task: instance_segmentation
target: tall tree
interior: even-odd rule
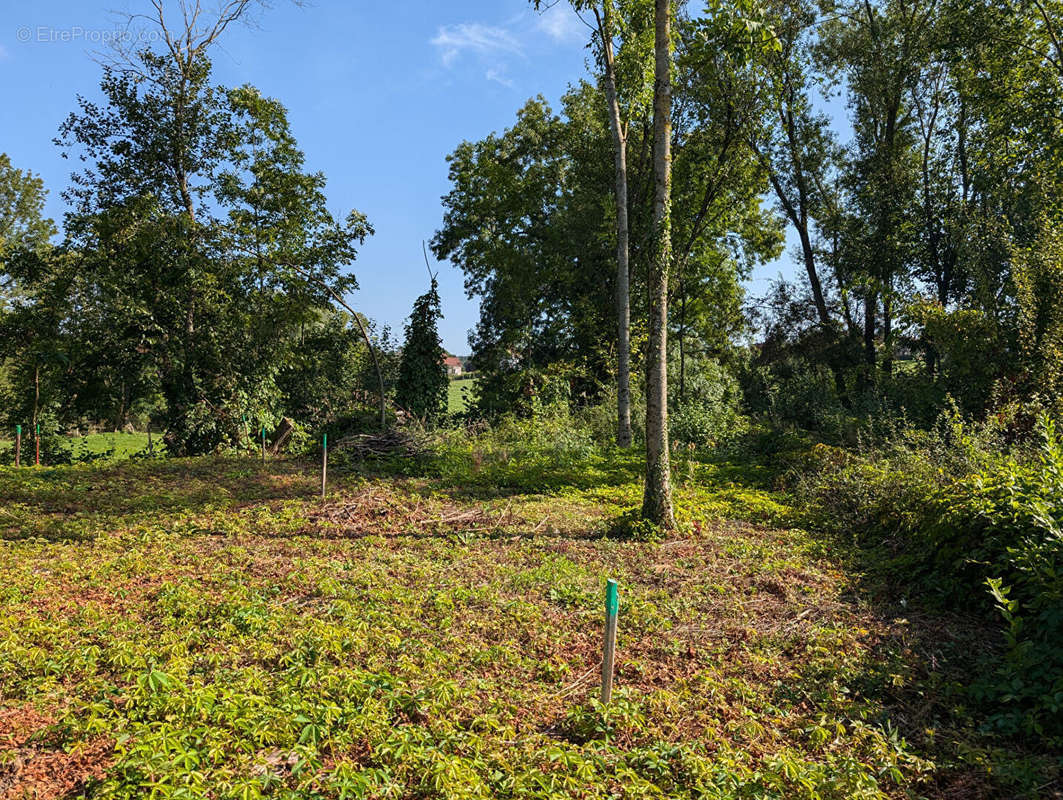
[[[245,3],[226,6],[216,24],[201,28],[194,15],[184,20],[183,32],[172,33],[160,9],[157,26],[163,33],[160,49],[142,49],[120,64],[106,66],[101,84],[105,103],[81,102],[81,111],[70,116],[60,132],[65,147],[83,157],[89,168],[77,174],[68,196],[74,207],[67,220],[68,236],[79,258],[79,285],[84,293],[78,319],[105,319],[122,343],[113,351],[141,365],[137,374],[152,374],[165,400],[166,441],[175,453],[203,452],[233,441],[242,434],[241,416],[249,412],[267,425],[278,412],[276,381],[293,338],[286,334],[356,284],[342,269],[354,258],[356,244],[372,231],[357,212],[339,222],[326,209],[322,175],[305,173],[282,106],[247,87],[231,91],[212,83],[207,49]]]
[[[838,151],[826,116],[814,111],[812,94],[815,75],[812,54],[815,42],[816,6],[806,0],[776,0],[769,11],[778,48],[763,48],[758,53],[756,74],[763,117],[762,124],[750,129],[750,142],[767,172],[779,208],[798,235],[803,264],[822,339],[835,339],[840,333],[817,258],[814,224],[827,213],[829,205],[823,196],[828,172]],[[830,364],[837,394],[844,405],[850,405],[842,365],[832,358]]]
[[[7,305],[14,296],[16,289],[13,277],[5,267],[6,260],[23,250],[36,250],[46,245],[55,232],[54,222],[43,215],[46,193],[42,180],[31,172],[13,167],[7,154],[0,153],[0,314],[4,311]]]
[[[594,12],[601,44],[601,55],[606,99],[609,111],[610,129],[612,135],[616,175],[615,182],[617,245],[616,284],[617,328],[617,386],[618,420],[617,445],[628,448],[632,443],[630,376],[630,295],[629,239],[630,235],[628,200],[627,131],[622,119],[617,86],[616,63],[613,46],[614,32],[614,14],[612,0],[603,0],[601,13],[596,6]]]
[[[629,198],[628,135],[631,113],[625,114],[622,92],[627,95],[629,104],[638,112],[646,82],[646,55],[644,45],[648,37],[651,8],[647,0],[570,0],[576,14],[589,10],[594,16],[595,41],[592,45],[598,56],[611,137],[615,172],[614,182],[616,251],[615,287],[616,327],[617,445],[628,448],[632,442],[631,403],[631,339],[630,244],[631,232]],[[621,86],[621,70],[630,85]],[[536,9],[544,6],[543,0],[535,0]],[[617,63],[621,56],[625,64]]]
[[[833,64],[844,65],[854,130],[848,179],[854,211],[865,221],[865,234],[857,244],[862,270],[864,309],[864,384],[872,384],[876,379],[878,324],[881,320],[882,370],[887,375],[892,372],[897,308],[909,278],[915,239],[914,227],[919,156],[910,91],[923,74],[931,54],[933,22],[938,0],[890,0],[876,5],[867,0],[858,0],[838,6],[836,19],[827,25],[821,51]]]
[[[654,201],[653,230],[654,242],[649,281],[649,334],[647,358],[646,413],[646,476],[642,513],[644,518],[667,530],[675,528],[671,489],[668,426],[668,279],[672,255],[671,232],[671,180],[672,26],[673,12],[671,0],[655,0],[655,31],[653,125]]]
[[[740,309],[744,293],[741,283],[755,264],[778,256],[783,242],[778,218],[760,201],[766,190],[767,175],[749,144],[749,133],[758,123],[756,96],[746,79],[749,35],[744,30],[737,36],[732,20],[715,15],[706,18],[680,21],[673,89],[673,154],[672,235],[674,243],[670,287],[671,327],[670,348],[678,353],[678,371],[670,376],[670,383],[679,385],[673,394],[682,405],[686,396],[687,355],[726,359],[744,323]]]
[[[478,405],[482,411],[493,414],[515,409],[541,389],[545,370],[570,387],[572,396],[594,395],[611,374],[609,351],[614,316],[612,282],[600,278],[613,273],[609,226],[611,160],[601,158],[609,145],[603,102],[592,86],[583,83],[563,97],[567,119],[555,115],[541,99],[530,100],[520,109],[513,127],[477,142],[464,142],[448,157],[452,190],[443,198],[444,218],[430,245],[438,258],[447,258],[464,272],[466,293],[480,298],[480,319],[470,338],[474,364],[478,374]]]

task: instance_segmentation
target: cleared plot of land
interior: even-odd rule
[[[975,748],[964,763],[934,763],[934,742],[960,736],[941,715],[933,669],[942,645],[972,648],[977,634],[959,620],[899,618],[871,605],[830,549],[800,530],[718,521],[714,512],[739,490],[729,483],[680,491],[691,514],[682,537],[659,543],[617,542],[602,535],[619,509],[635,502],[638,485],[485,499],[425,480],[342,479],[326,503],[316,499],[317,475],[295,464],[203,459],[0,473],[0,608],[0,797],[142,796],[441,798],[548,797],[806,798],[998,796],[979,764],[986,755]],[[622,584],[616,698],[606,711],[595,704],[600,653],[602,589],[608,576]]]

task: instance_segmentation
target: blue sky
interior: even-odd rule
[[[585,74],[587,30],[562,1],[540,16],[527,0],[407,0],[393,3],[320,0],[302,7],[276,0],[271,8],[256,14],[255,25],[231,27],[214,53],[215,77],[226,86],[250,83],[284,103],[309,168],[325,172],[330,208],[340,215],[355,207],[367,215],[377,231],[352,266],[361,286],[352,298],[356,308],[392,328],[398,336],[415,297],[427,287],[420,241],[430,239],[441,220],[440,196],[448,190],[446,156],[460,142],[509,126],[524,99],[540,93],[555,105],[567,86]],[[4,8],[0,39],[0,152],[7,152],[15,166],[39,173],[50,191],[47,211],[59,222],[65,207],[58,193],[68,184],[71,163],[63,160],[52,141],[79,94],[96,98],[100,70],[92,55],[120,22],[114,11],[142,11],[148,0],[36,0],[32,3],[0,0]],[[461,273],[447,263],[438,266],[445,319],[440,323],[445,348],[460,355],[468,353],[467,336],[477,317],[477,303],[465,297]],[[792,270],[787,257],[757,271],[750,290],[764,291],[767,277]]]

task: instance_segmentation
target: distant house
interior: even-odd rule
[[[463,367],[461,359],[455,356],[446,356],[444,359],[444,364],[448,376],[452,377],[456,377],[463,374]]]

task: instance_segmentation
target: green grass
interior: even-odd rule
[[[462,377],[449,380],[448,386],[448,414],[463,413],[469,409],[469,399],[468,395],[472,392],[476,378],[468,377]]]
[[[144,433],[121,433],[96,433],[78,437],[61,437],[61,441],[73,448],[75,453],[84,453],[96,455],[113,452],[113,459],[125,459],[148,448],[148,435]],[[32,463],[34,443],[31,437],[23,436],[23,463]],[[0,451],[13,451],[14,441],[0,439]],[[155,434],[154,439],[156,447],[162,447],[161,437]],[[48,461],[47,447],[42,452],[42,460],[46,465]]]
[[[99,433],[95,434],[89,434],[72,441],[76,448],[79,444],[89,452],[94,454],[107,452],[113,449],[116,458],[127,458],[131,455],[146,449],[148,445],[148,435],[144,433]],[[161,439],[157,434],[154,438],[156,446],[161,446]]]
[[[429,477],[383,477],[366,468],[336,475],[324,502],[313,465],[213,457],[0,472],[0,791],[91,797],[332,798],[865,798],[1013,796],[1054,777],[1042,758],[978,734],[969,713],[955,707],[956,674],[946,655],[978,650],[980,632],[958,617],[922,615],[885,605],[866,590],[842,553],[796,526],[801,516],[772,486],[773,472],[761,464],[718,458],[677,459],[676,473],[682,532],[661,542],[618,541],[602,535],[639,499],[637,455],[603,452],[562,462],[526,451],[516,461],[531,477],[503,471],[502,454],[471,447],[462,480],[455,450]],[[616,699],[607,709],[596,702],[605,579],[621,581]],[[551,481],[546,493],[527,488],[544,475]]]

